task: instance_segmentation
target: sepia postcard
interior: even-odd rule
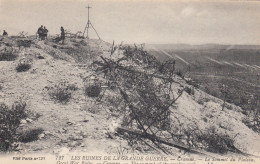
[[[118,0],[0,0],[0,164],[7,164],[201,164],[260,164],[260,1],[241,0]]]

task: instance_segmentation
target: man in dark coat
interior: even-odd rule
[[[37,32],[39,36],[40,40],[43,40],[44,38],[43,34],[44,36],[43,32],[44,33],[43,25],[40,26],[42,27],[39,27]]]
[[[3,34],[3,36],[8,36],[8,34],[4,29]]]
[[[65,36],[65,31],[63,27],[61,25],[60,31],[61,29],[61,35],[60,39],[62,40],[62,44],[64,44]]]
[[[47,39],[48,30],[47,30],[45,26],[44,25],[43,32],[44,40]]]

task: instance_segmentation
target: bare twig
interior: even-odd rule
[[[126,132],[132,134],[138,135],[142,137],[147,138],[151,140],[156,140],[164,144],[180,149],[197,154],[205,155],[210,157],[214,157],[215,155],[211,153],[201,150],[199,150],[193,149],[187,146],[176,142],[170,141],[168,141],[160,137],[155,136],[147,133],[147,134],[144,135],[143,133],[139,131],[126,128],[120,127],[118,127],[117,130],[119,133],[122,132]]]

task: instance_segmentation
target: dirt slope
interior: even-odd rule
[[[110,123],[107,119],[107,115],[94,114],[85,111],[95,105],[95,101],[84,96],[84,85],[82,77],[86,77],[92,73],[88,69],[80,67],[73,58],[58,50],[39,41],[30,48],[26,48],[19,51],[19,57],[14,61],[1,61],[0,70],[0,83],[3,88],[0,92],[0,101],[10,105],[15,101],[21,100],[27,103],[30,110],[41,115],[36,121],[23,125],[24,130],[35,127],[43,127],[45,136],[42,139],[32,143],[21,144],[21,153],[25,152],[29,153],[34,152],[44,152],[49,153],[59,151],[60,148],[67,147],[72,148],[77,147],[77,150],[100,151],[108,151],[111,146],[116,147],[120,142],[112,140],[108,142],[104,142],[107,140],[106,134]],[[72,98],[68,103],[62,104],[51,100],[48,94],[48,88],[52,87],[62,81],[66,81],[70,84],[74,84],[78,89],[73,93]],[[23,58],[32,59],[32,68],[26,72],[18,72],[14,69]],[[38,55],[44,57],[44,59],[38,59]],[[50,55],[50,52],[54,52],[55,56]],[[82,138],[77,139],[78,135]],[[98,144],[101,142],[105,144]]]
[[[93,98],[88,97],[84,95],[85,86],[92,82],[91,77],[95,76],[102,79],[103,75],[97,74],[91,70],[91,62],[99,56],[110,57],[110,44],[101,41],[95,40],[88,41],[80,39],[68,39],[64,45],[57,44],[52,42],[34,41],[31,47],[18,49],[18,47],[12,46],[18,51],[18,58],[13,61],[0,61],[0,84],[2,88],[0,91],[0,101],[10,105],[16,101],[21,100],[27,103],[29,110],[41,116],[32,122],[22,123],[20,129],[23,130],[42,127],[44,131],[39,140],[26,143],[19,143],[16,153],[67,153],[70,151],[96,153],[117,153],[119,147],[121,147],[135,153],[153,153],[152,151],[144,152],[146,151],[133,150],[127,145],[127,141],[119,137],[109,135],[114,132],[115,128],[120,125],[121,117],[113,115],[111,104],[107,103],[99,103]],[[230,109],[221,110],[222,101],[199,90],[195,89],[194,95],[190,95],[185,92],[178,100],[172,111],[171,117],[180,120],[175,124],[184,129],[188,129],[192,127],[197,127],[201,130],[207,131],[208,128],[215,127],[216,131],[226,134],[234,138],[236,147],[243,152],[259,155],[260,149],[260,136],[256,133],[244,125],[242,121],[244,117],[239,107],[229,104]],[[48,93],[58,84],[65,81],[69,84],[73,85],[77,88],[72,94],[72,98],[66,103],[55,102]],[[16,72],[16,66],[25,60],[31,63],[31,69],[25,72]],[[175,76],[174,79],[180,83],[173,86],[176,98],[179,89],[189,85],[181,78]],[[15,43],[15,39],[2,39],[3,43]],[[111,91],[103,93],[108,97],[115,97],[115,93]],[[11,48],[2,43],[1,49]],[[86,57],[78,56],[80,50],[81,50]],[[78,62],[84,59],[84,63]],[[119,56],[121,52],[116,52]],[[39,56],[43,56],[40,60]]]

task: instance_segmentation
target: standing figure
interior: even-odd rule
[[[8,34],[4,29],[3,34],[3,36],[8,36]]]
[[[44,25],[43,32],[44,40],[48,39],[47,38],[48,31]]]
[[[64,44],[65,36],[65,32],[63,27],[61,25],[60,31],[61,29],[61,35],[60,40],[62,40],[62,44]]]
[[[42,40],[44,39],[43,33],[44,33],[43,25],[40,26],[42,27],[39,27],[37,32],[41,41]]]

